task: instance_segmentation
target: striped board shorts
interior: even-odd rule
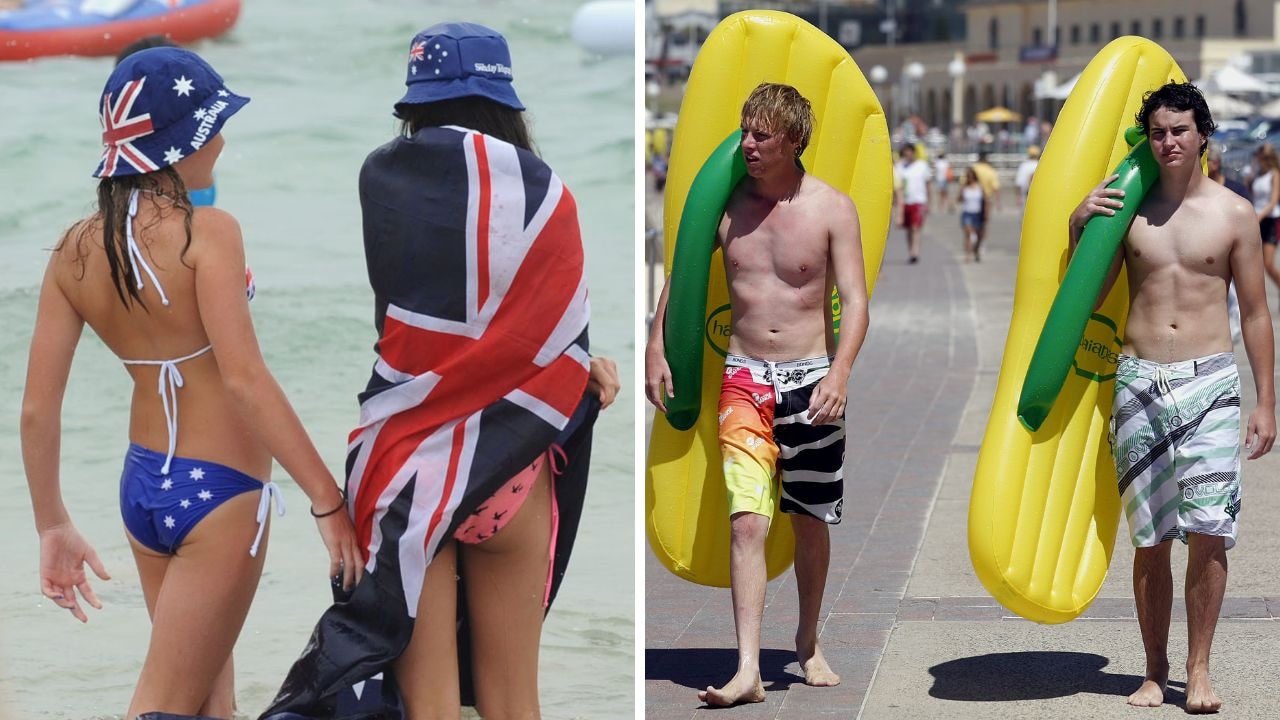
[[[1186,543],[1186,532],[1224,537],[1227,549],[1235,544],[1241,500],[1240,423],[1240,383],[1233,353],[1224,353],[1164,365],[1121,354],[1117,368],[1110,437],[1122,502],[1134,547],[1151,547],[1176,537]]]
[[[814,426],[807,416],[813,388],[830,371],[830,357],[773,363],[730,353],[726,359],[719,403],[719,438],[731,514],[753,512],[772,519],[775,508],[785,512],[810,516],[831,524],[839,523],[843,505],[843,466],[845,446],[845,419]]]

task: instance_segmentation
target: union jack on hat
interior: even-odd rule
[[[152,172],[174,164],[198,150],[220,131],[228,118],[248,103],[249,98],[232,93],[217,72],[195,53],[181,48],[157,47],[134,53],[119,64],[108,79],[101,96],[98,109],[102,126],[103,154],[93,177],[117,177]]]

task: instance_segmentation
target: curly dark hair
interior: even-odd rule
[[[1189,82],[1181,83],[1172,81],[1144,95],[1142,105],[1135,118],[1136,123],[1141,129],[1144,135],[1148,134],[1148,121],[1151,113],[1162,107],[1178,112],[1193,111],[1196,127],[1204,139],[1200,148],[1200,155],[1206,151],[1210,137],[1217,128],[1206,102],[1200,90]]]

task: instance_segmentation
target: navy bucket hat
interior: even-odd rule
[[[198,150],[211,138],[218,134],[228,118],[249,102],[249,98],[230,92],[219,74],[205,61],[193,52],[180,48],[158,47],[137,52],[124,59],[108,78],[100,100],[104,152],[93,177],[117,177],[152,172],[174,164]]]
[[[400,118],[402,105],[429,103],[465,97],[483,97],[519,111],[525,109],[514,91],[510,52],[505,37],[493,29],[474,23],[441,23],[419,32],[410,43],[405,95],[395,106],[395,116]]]

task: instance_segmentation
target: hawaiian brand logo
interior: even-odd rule
[[[705,332],[706,340],[713,350],[723,357],[727,357],[727,346],[732,333],[731,322],[731,307],[728,303],[711,311],[708,315],[705,326]]]
[[[838,335],[840,326],[842,311],[842,307],[838,293],[834,288],[831,295],[831,311],[833,332]]]
[[[1119,338],[1117,325],[1109,318],[1094,312],[1089,319],[1072,363],[1074,372],[1078,375],[1094,382],[1104,382],[1114,379],[1116,366],[1122,344]]]

